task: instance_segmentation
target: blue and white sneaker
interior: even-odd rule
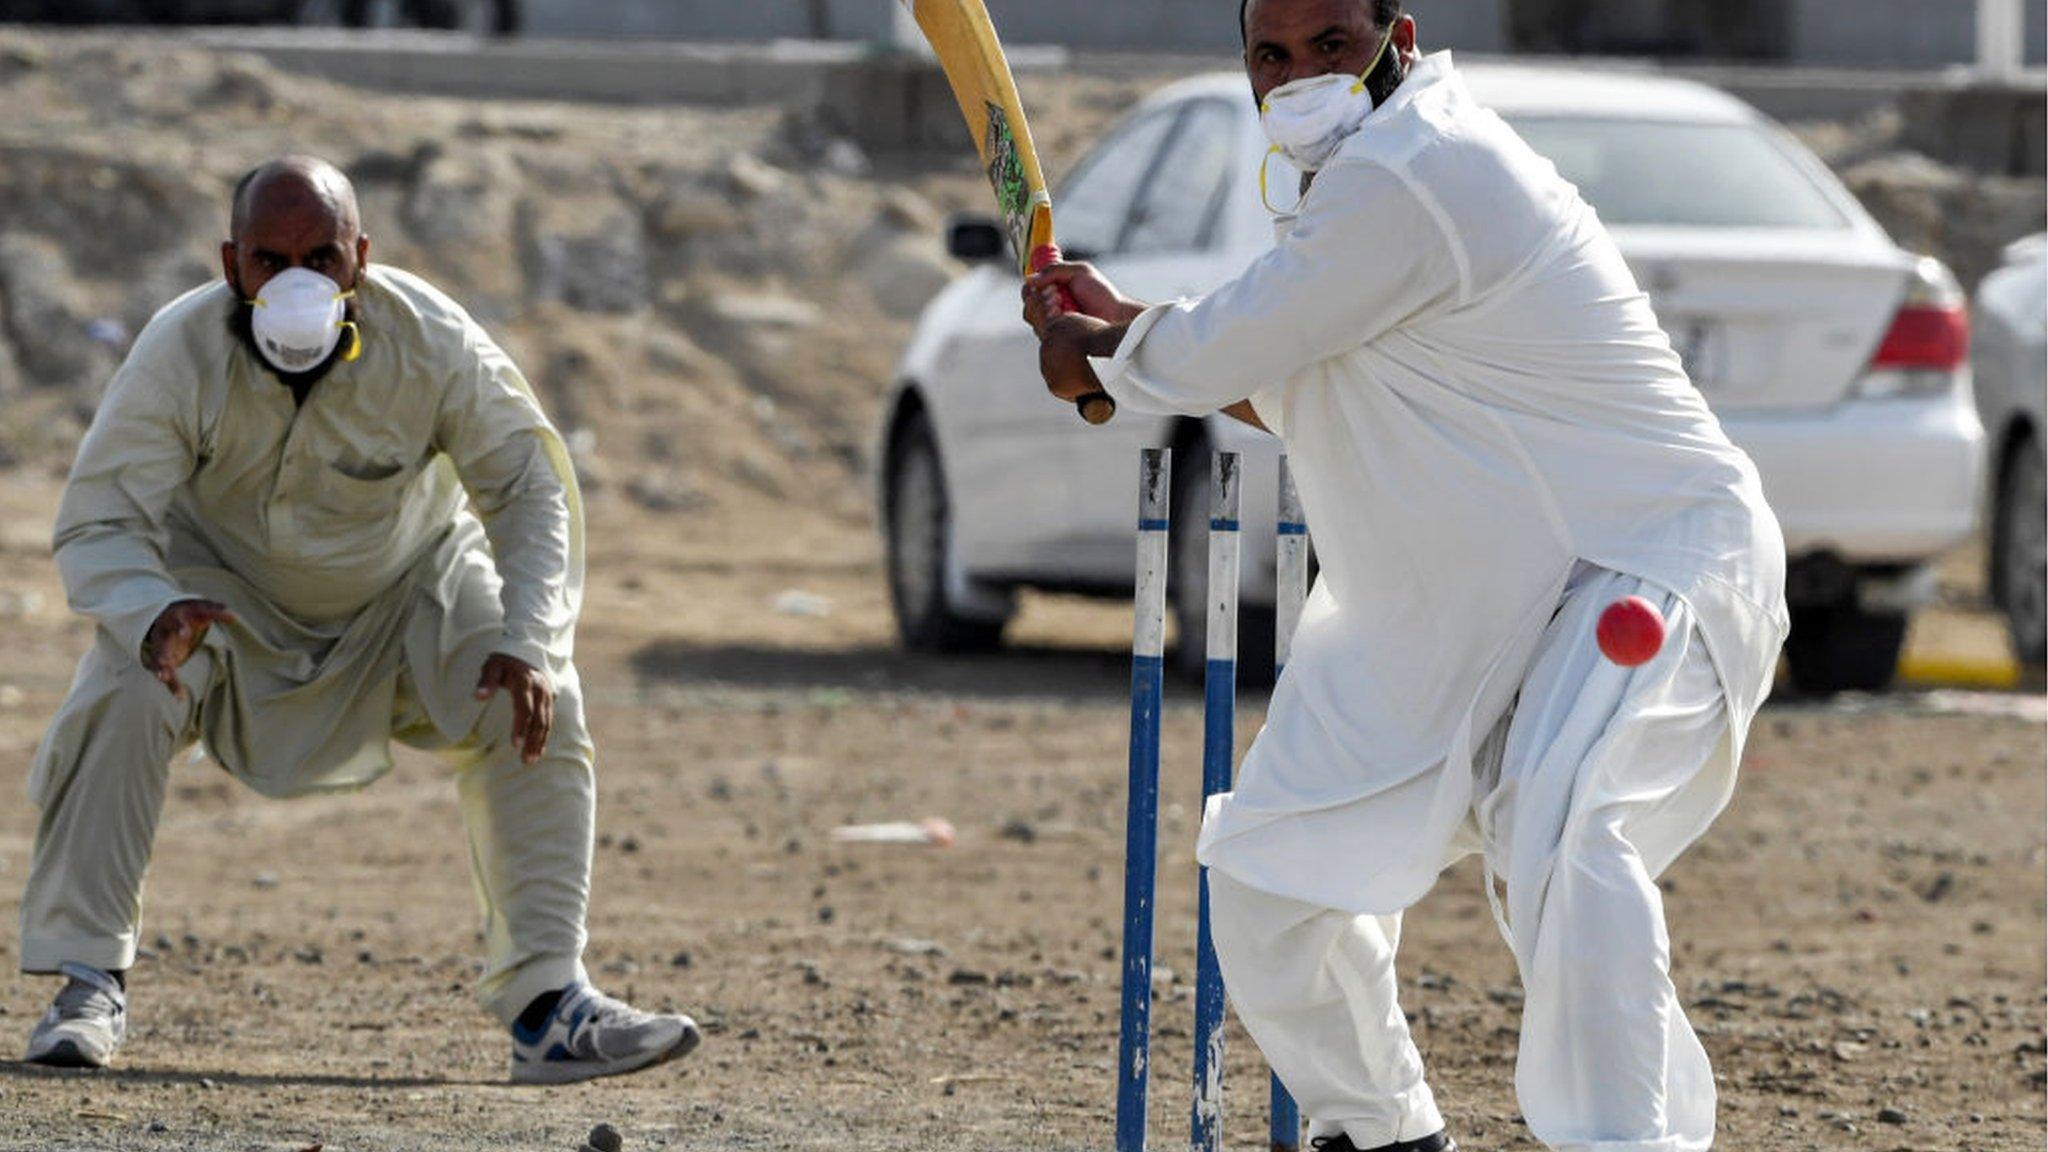
[[[510,1078],[517,1084],[563,1084],[628,1073],[677,1059],[688,1054],[702,1041],[702,1031],[689,1016],[643,1013],[581,982],[566,990],[545,1024],[530,1032],[514,1023]]]
[[[60,965],[60,972],[69,979],[31,1033],[25,1058],[27,1062],[66,1068],[105,1068],[126,1036],[127,1008],[123,987],[108,973],[85,965],[66,962]]]

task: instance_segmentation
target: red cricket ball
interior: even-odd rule
[[[1666,636],[1666,625],[1657,608],[1644,598],[1632,595],[1616,601],[1603,610],[1598,622],[1596,634],[1600,650],[1611,662],[1624,667],[1634,667],[1648,662],[1662,649]]]

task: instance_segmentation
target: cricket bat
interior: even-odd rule
[[[1012,73],[983,0],[902,0],[929,42],[955,96],[994,191],[1021,275],[1028,275],[1062,259],[1053,237],[1052,204]],[[1075,403],[1082,418],[1094,426],[1106,423],[1115,415],[1116,404],[1106,392],[1081,396]],[[1062,303],[1073,311],[1071,298]]]

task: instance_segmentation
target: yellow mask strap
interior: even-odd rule
[[[363,343],[359,327],[354,321],[344,321],[342,327],[349,341],[349,346],[342,356],[343,362],[355,362],[360,356],[363,349]]]
[[[1282,153],[1282,149],[1275,145],[1270,147],[1262,158],[1259,170],[1259,188],[1262,204],[1270,214],[1276,217],[1288,215],[1299,211],[1305,192],[1298,194],[1294,203],[1289,209],[1283,210],[1273,205],[1270,199],[1269,192],[1268,170],[1272,156]]]
[[[1376,69],[1386,53],[1391,42],[1392,28],[1389,28],[1374,56],[1363,71],[1355,78],[1351,91],[1355,94],[1365,91],[1366,85],[1366,78]]]

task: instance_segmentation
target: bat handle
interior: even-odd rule
[[[1107,423],[1115,416],[1117,408],[1114,399],[1106,392],[1097,391],[1083,395],[1074,402],[1078,412],[1087,424],[1099,426]],[[1033,249],[1029,263],[1034,274],[1064,258],[1057,244],[1048,243]],[[1068,288],[1060,285],[1057,290],[1057,304],[1063,312],[1080,312],[1078,306]]]

